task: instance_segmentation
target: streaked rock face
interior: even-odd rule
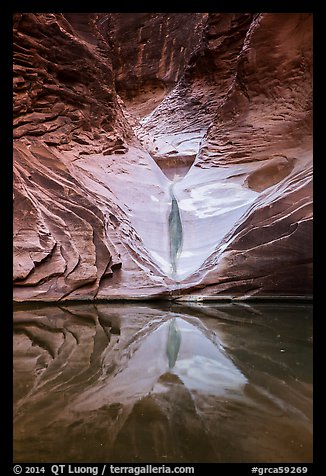
[[[136,13],[132,14],[118,13],[112,13],[110,17],[110,35],[112,39],[113,53],[113,65],[115,70],[116,84],[117,91],[125,101],[129,108],[144,116],[153,110],[176,84],[183,74],[186,66],[195,49],[200,45],[202,38],[202,33],[208,14],[198,13]]]
[[[16,14],[14,24],[15,77],[14,82],[15,139],[14,154],[14,297],[18,300],[137,298],[194,293],[201,295],[311,295],[312,283],[312,130],[311,126],[312,24],[311,14],[106,14]],[[192,25],[189,39],[182,25]],[[170,226],[178,217],[178,227]]]

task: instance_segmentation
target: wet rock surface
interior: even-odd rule
[[[311,124],[312,20],[308,13],[210,14],[41,14],[14,14],[14,299],[19,300],[44,300],[167,297],[183,294],[248,296],[271,295],[309,295],[312,291],[312,132]],[[170,189],[172,180],[182,228],[182,245],[171,264],[169,221],[172,203]],[[193,25],[191,38],[187,37],[183,25]]]

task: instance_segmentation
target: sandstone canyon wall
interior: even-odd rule
[[[174,297],[185,295],[249,297],[311,295],[312,286],[312,15],[305,13],[240,13],[169,13],[145,14],[91,13],[14,14],[14,299],[18,301]]]

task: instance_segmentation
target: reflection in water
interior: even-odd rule
[[[87,304],[61,307],[18,308],[14,316],[14,462],[282,462],[308,462],[312,460],[312,392],[311,305],[201,305],[164,307],[126,304]]]
[[[231,359],[226,356],[223,351],[221,345],[215,337],[205,335],[200,322],[196,322],[197,325],[192,324],[181,318],[173,318],[169,323],[167,350],[170,371],[177,375],[186,388],[190,390],[196,390],[203,392],[207,395],[223,395],[226,389],[236,388],[246,383],[247,380],[240,371],[236,368]],[[163,324],[159,327],[162,329],[167,324]]]
[[[180,331],[176,325],[176,318],[174,318],[170,321],[168,335],[167,350],[167,354],[169,363],[169,367],[170,369],[174,367],[176,362],[180,347],[181,336]]]

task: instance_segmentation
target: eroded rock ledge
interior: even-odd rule
[[[305,13],[273,14],[109,14],[15,14],[14,29],[14,300],[125,299],[167,298],[194,293],[199,296],[309,295],[312,291],[312,84],[312,17]],[[168,217],[171,211],[171,180],[181,219],[183,238],[172,274]],[[189,38],[189,23],[194,27]]]

